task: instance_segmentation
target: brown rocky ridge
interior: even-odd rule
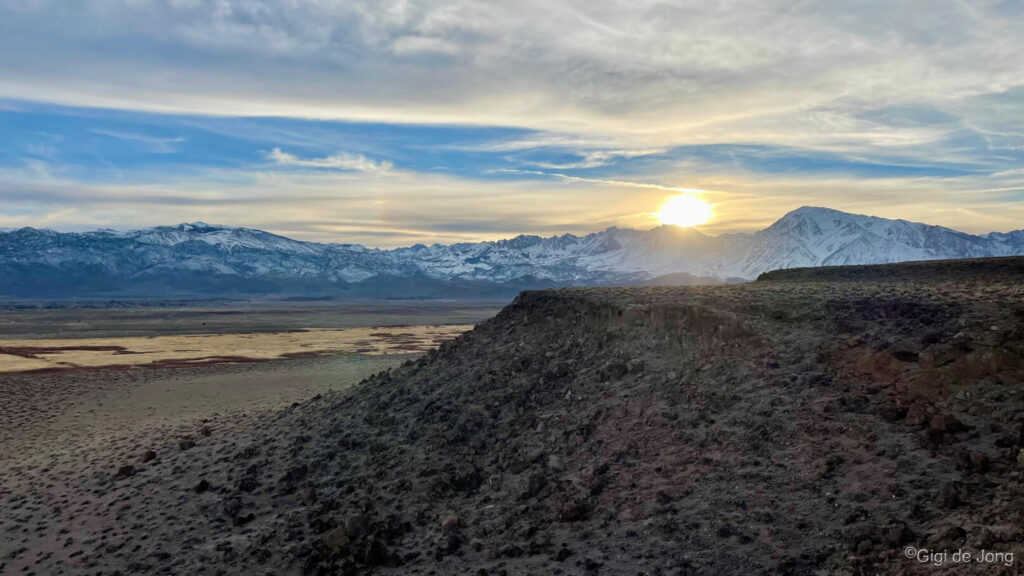
[[[497,316],[415,361],[371,377],[352,390],[328,394],[240,427],[168,439],[151,454],[132,454],[82,473],[80,486],[95,501],[109,503],[109,514],[95,519],[93,532],[69,545],[77,555],[54,554],[37,563],[5,548],[0,566],[42,574],[629,574],[1011,574],[1019,572],[1024,529],[1024,258],[774,272],[756,283],[735,286],[566,289],[523,293]],[[1,530],[13,534],[60,526],[62,514],[37,494],[8,493]],[[1017,552],[1015,563],[932,564],[905,557],[906,548]]]

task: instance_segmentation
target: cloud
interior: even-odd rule
[[[621,138],[587,136],[576,134],[563,134],[540,132],[514,137],[476,143],[453,145],[446,148],[465,152],[488,153],[513,153],[514,160],[540,168],[555,170],[575,170],[602,167],[623,159],[631,159],[664,154],[670,150],[666,147],[637,145]],[[535,152],[547,155],[560,154],[571,156],[572,160],[561,162],[542,160],[523,155],[528,152]]]
[[[150,152],[157,154],[168,154],[177,152],[177,148],[174,145],[185,141],[185,138],[179,137],[165,138],[136,133],[102,129],[94,129],[90,131],[94,134],[127,141],[138,142],[144,144]]]
[[[106,137],[131,140],[180,163],[162,172],[140,175],[135,164],[124,168],[132,189],[153,203],[131,215],[148,219],[157,197],[187,196],[194,204],[216,198],[226,206],[241,193],[258,199],[271,184],[336,197],[338,188],[369,186],[387,203],[401,196],[402,210],[421,210],[430,225],[397,218],[391,223],[408,238],[453,237],[448,231],[480,221],[479,236],[503,234],[494,220],[535,231],[556,225],[576,232],[635,213],[674,187],[701,188],[721,203],[721,231],[742,230],[799,204],[812,203],[981,230],[1016,227],[1024,146],[1024,15],[1013,2],[964,2],[956,0],[886,0],[797,2],[786,0],[737,0],[726,3],[600,0],[577,2],[425,0],[164,1],[110,0],[98,3],[0,1],[0,113],[28,115],[39,101],[113,110],[188,114],[194,124],[224,136],[197,152],[200,134],[185,130],[189,144],[139,131],[107,131]],[[39,177],[55,174],[100,196],[76,197],[84,212],[66,217],[69,224],[103,202],[109,182],[76,180],[46,164],[22,165],[20,148],[0,160]],[[296,207],[260,202],[267,214],[295,213],[293,220],[253,215],[259,223],[299,230],[308,219]],[[438,135],[467,125],[479,130],[470,141]],[[413,192],[435,181],[435,165],[462,176]],[[321,203],[308,207],[315,212],[375,206]],[[378,126],[419,126],[421,135],[387,133]],[[172,174],[183,169],[203,180],[184,184]],[[490,189],[508,195],[509,203],[491,204]],[[336,228],[338,238],[367,233],[353,228]],[[495,169],[515,169],[494,181],[483,174]],[[415,151],[401,142],[438,140]],[[343,130],[322,130],[324,121],[336,121]],[[217,186],[226,186],[235,196],[219,196]],[[204,170],[216,161],[226,172]],[[619,223],[643,225],[640,217]],[[334,179],[312,185],[311,177]]]
[[[673,186],[655,183],[638,182],[615,179],[582,177],[553,172],[511,169],[506,169],[502,172],[548,177],[568,182],[596,184],[628,188],[636,188],[676,193],[695,193],[702,194],[705,190],[689,187]]]
[[[25,145],[25,152],[33,157],[49,160],[53,160],[57,155],[57,148],[50,144],[31,143]]]
[[[99,6],[40,0],[28,5],[0,5],[0,96],[120,108],[236,115],[270,115],[440,124],[461,123],[526,127],[545,131],[613,135],[650,145],[757,139],[769,143],[879,144],[890,140],[882,119],[857,121],[863,111],[890,106],[927,106],[953,112],[965,98],[1002,93],[1024,83],[1023,39],[1017,33],[1024,17],[1004,2],[971,3],[941,0],[792,3],[786,0],[743,0],[722,4],[603,0],[581,3],[464,2],[449,0],[354,0],[350,2],[146,2],[111,0]],[[446,58],[408,58],[432,53]]]
[[[460,52],[460,47],[455,43],[439,38],[420,36],[403,36],[394,40],[392,47],[392,52],[397,56],[420,54],[442,54],[453,55]]]
[[[619,159],[629,159],[667,153],[667,148],[650,148],[648,149],[616,150],[599,150],[581,151],[576,154],[582,159],[575,162],[562,163],[539,161],[527,162],[541,168],[556,170],[572,170],[594,168],[605,166]]]
[[[371,160],[360,154],[340,153],[323,158],[301,159],[294,155],[283,151],[279,148],[274,148],[266,157],[280,165],[316,168],[330,168],[380,174],[385,174],[391,172],[393,168],[393,163],[387,161],[377,162]]]

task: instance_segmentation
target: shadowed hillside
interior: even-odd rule
[[[420,359],[366,380],[353,391],[322,396],[240,429],[166,440],[153,459],[125,452],[77,479],[81,495],[108,512],[88,524],[95,533],[41,564],[48,574],[60,563],[68,573],[95,573],[404,574],[1011,574],[1018,569],[1000,563],[934,566],[906,558],[904,547],[1014,551],[1024,539],[1021,473],[1024,451],[1024,269],[1019,258],[772,273],[755,283],[735,286],[566,289],[523,293],[497,316]],[[0,529],[14,534],[50,523],[45,489],[17,493]],[[16,568],[32,561],[16,554],[0,561]]]
[[[1024,257],[1011,256],[1009,257],[920,261],[902,263],[898,265],[867,265],[780,269],[762,273],[757,281],[785,282],[805,282],[810,281],[831,282],[854,281],[949,282],[961,277],[966,281],[977,282],[988,281],[1003,282],[1016,277],[1024,277]]]

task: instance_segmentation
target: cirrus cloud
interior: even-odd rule
[[[267,154],[267,158],[280,165],[314,168],[326,168],[383,174],[393,171],[393,164],[387,161],[377,162],[367,158],[360,154],[341,153],[321,158],[302,159],[293,154],[285,152],[279,148],[275,148]]]

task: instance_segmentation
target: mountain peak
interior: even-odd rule
[[[805,205],[792,210],[785,215],[804,213],[823,212],[832,213],[850,214],[848,213],[839,211],[831,208],[819,206]]]
[[[705,234],[696,227],[692,226],[681,226],[673,224],[662,224],[652,229],[649,231],[661,234],[695,235],[705,236]]]
[[[845,219],[852,218],[870,218],[870,216],[845,212],[825,207],[804,205],[787,213],[776,222],[780,222],[800,218],[805,218],[810,217],[815,218],[824,217],[833,218],[837,217]]]
[[[119,291],[151,290],[154,284],[183,292],[199,290],[268,293],[293,290],[333,294],[423,293],[428,284],[441,295],[471,284],[474,290],[516,290],[533,286],[630,284],[672,274],[720,278],[754,278],[766,271],[794,267],[895,262],[1024,254],[1024,234],[1011,233],[976,236],[925,224],[847,213],[818,206],[801,206],[757,233],[710,236],[698,229],[666,225],[647,230],[611,228],[580,237],[522,235],[498,241],[419,245],[392,250],[366,249],[357,245],[307,243],[255,229],[213,225],[201,221],[123,233],[97,232],[65,234],[28,228],[0,235],[0,294],[36,295],[41,286],[57,295],[86,295],[90,281],[97,286],[117,285]],[[52,277],[76,278],[75,283],[49,287]],[[38,270],[38,279],[26,278],[22,270]]]
[[[170,228],[186,231],[191,231],[193,230],[198,231],[209,230],[230,229],[234,227],[230,227],[221,225],[212,225],[201,221],[190,222],[184,222]]]

